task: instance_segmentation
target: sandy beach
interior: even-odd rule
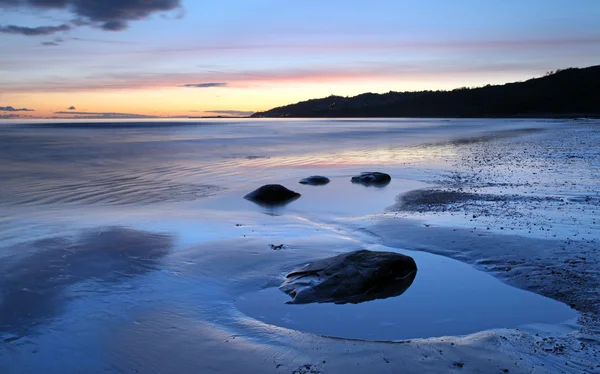
[[[443,373],[600,373],[600,194],[600,122],[593,120],[380,120],[242,120],[129,123],[118,130],[102,122],[86,127],[62,122],[0,126],[0,372],[5,373]],[[289,271],[305,263],[360,249],[396,252],[414,257],[419,270],[411,286],[400,296],[353,305],[313,304],[304,306],[284,304],[289,297],[277,289]],[[267,183],[279,183],[303,195],[284,207],[266,208],[243,199],[244,195]],[[381,188],[351,184],[351,177],[367,170],[390,173],[392,182]],[[323,187],[298,184],[299,180],[311,175],[325,175],[332,181]]]

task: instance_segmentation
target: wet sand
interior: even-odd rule
[[[242,167],[251,169],[222,190],[214,189],[207,196],[184,193],[164,202],[160,191],[198,183],[189,172],[200,168],[191,161],[168,178],[159,175],[148,187],[152,194],[123,179],[126,194],[118,203],[116,193],[90,198],[100,185],[95,175],[84,176],[84,193],[58,184],[55,202],[33,183],[20,190],[16,203],[3,205],[0,293],[0,373],[225,373],[248,372],[273,373],[418,373],[429,372],[592,373],[600,371],[599,281],[598,234],[595,219],[600,158],[598,154],[599,124],[583,122],[532,126],[528,123],[510,125],[519,129],[424,143],[407,144],[395,149],[364,151],[365,145],[335,154],[341,165],[324,162],[335,156],[321,153],[318,157],[262,155],[270,158],[240,158]],[[418,257],[430,253],[466,263],[464,272],[483,271],[509,285],[566,303],[579,313],[563,323],[532,324],[516,328],[498,328],[456,337],[448,336],[413,338],[388,343],[326,337],[268,324],[244,314],[235,306],[242,296],[280,285],[287,271],[309,261],[361,248],[398,250]],[[302,193],[302,198],[281,209],[266,210],[240,198],[257,184],[275,175],[275,181]],[[350,184],[351,175],[374,168],[391,173],[393,182],[383,190]],[[329,186],[319,187],[297,185],[299,175],[325,174],[333,180]],[[14,176],[18,168],[5,164],[4,171]],[[271,245],[282,245],[282,250],[273,250]]]

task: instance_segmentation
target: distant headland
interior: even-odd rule
[[[449,91],[392,92],[383,94],[367,93],[352,97],[331,96],[324,98],[305,101],[253,114],[251,118],[310,118],[327,117],[332,118],[371,117],[454,117],[462,118],[511,117],[563,118],[584,117],[600,117],[600,65],[584,68],[570,68],[547,73],[544,77],[530,79],[526,81],[472,88],[460,88]]]

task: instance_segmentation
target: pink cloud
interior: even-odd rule
[[[117,90],[163,88],[174,88],[188,85],[192,82],[222,82],[223,89],[256,87],[281,84],[336,83],[389,80],[422,81],[437,80],[448,75],[497,73],[502,72],[535,72],[537,65],[532,63],[502,63],[477,65],[473,64],[446,64],[435,62],[421,63],[416,62],[409,64],[360,63],[352,66],[325,66],[321,67],[236,71],[215,71],[199,73],[137,73],[99,74],[82,79],[63,80],[39,82],[27,82],[17,83],[3,87],[6,92],[67,92],[101,90]]]

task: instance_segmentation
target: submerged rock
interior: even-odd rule
[[[378,172],[364,172],[359,175],[351,178],[352,183],[357,183],[362,184],[366,186],[385,186],[391,182],[391,178],[389,174]]]
[[[260,205],[266,205],[270,206],[275,205],[284,205],[297,199],[301,196],[299,193],[292,191],[281,185],[275,184],[271,184],[269,185],[265,185],[250,193],[243,197],[246,199],[252,201]]]
[[[311,176],[301,180],[299,183],[303,184],[316,186],[325,185],[329,183],[330,182],[329,178],[322,176]]]
[[[289,273],[285,282],[280,286],[281,290],[293,298],[288,304],[326,303],[330,302],[338,304],[351,303],[355,304],[373,300],[398,296],[405,292],[412,284],[416,276],[417,267],[413,258],[401,254],[390,252],[377,252],[365,250],[360,250],[313,262],[294,270]]]

